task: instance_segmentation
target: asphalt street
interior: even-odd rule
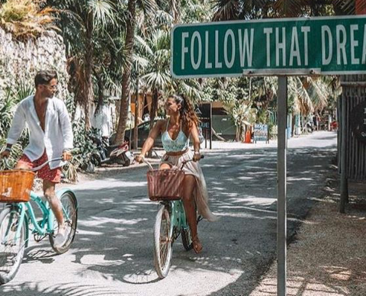
[[[113,295],[167,295],[171,296],[206,295],[249,295],[257,283],[259,278],[275,259],[276,251],[277,150],[275,141],[269,144],[215,143],[214,150],[208,151],[201,163],[207,181],[212,211],[220,217],[219,221],[212,223],[203,220],[199,225],[199,232],[204,250],[198,256],[192,251],[186,252],[179,240],[174,246],[171,271],[166,279],[159,280],[153,267],[153,226],[158,204],[147,199],[146,178],[146,167],[142,166],[119,171],[105,172],[88,181],[69,186],[76,192],[79,203],[78,233],[69,253],[55,256],[46,239],[40,243],[32,242],[17,275],[13,281],[0,287],[0,295],[6,296],[33,295],[86,295],[90,296]],[[310,135],[289,140],[288,158],[288,235],[290,239],[314,202],[323,196],[322,188],[325,184],[330,165],[336,151],[336,132],[315,132]]]

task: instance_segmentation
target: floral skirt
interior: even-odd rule
[[[195,202],[196,202],[198,213],[210,222],[218,220],[218,217],[214,215],[211,211],[209,207],[208,200],[208,194],[205,179],[201,168],[198,162],[190,161],[184,165],[183,170],[186,174],[193,175],[196,180],[196,184],[195,188],[193,192]],[[165,154],[162,159],[160,164],[166,163],[174,167],[181,168],[183,161],[191,160],[193,157],[193,151],[188,151],[182,155],[176,156],[172,156]]]

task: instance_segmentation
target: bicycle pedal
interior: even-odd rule
[[[34,239],[37,243],[42,241],[47,235],[39,235],[35,233],[34,235]]]

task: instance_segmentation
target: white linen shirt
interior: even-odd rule
[[[73,149],[73,138],[71,122],[64,102],[57,98],[49,98],[45,115],[45,130],[44,132],[41,126],[40,121],[36,112],[34,101],[34,96],[32,95],[22,100],[17,107],[10,130],[8,134],[7,143],[12,144],[16,143],[25,127],[27,123],[30,132],[29,141],[29,145],[24,149],[24,153],[32,162],[40,158],[46,149],[48,159],[60,157],[65,149]],[[63,165],[63,161],[54,161],[48,164],[52,170]]]

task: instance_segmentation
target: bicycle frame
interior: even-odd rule
[[[19,239],[20,233],[21,225],[23,225],[24,219],[30,219],[34,227],[32,233],[35,233],[39,235],[45,235],[53,233],[54,227],[54,215],[52,210],[51,210],[47,201],[43,201],[38,195],[31,191],[30,196],[31,200],[38,206],[42,213],[42,219],[38,221],[33,209],[31,202],[25,202],[15,204],[20,212],[20,218],[17,229],[16,235],[16,239]],[[56,192],[57,197],[60,198],[64,192],[69,191],[69,189],[63,189]],[[65,220],[69,219],[68,214],[65,210],[62,205],[63,214],[65,215]],[[28,229],[29,228],[29,224],[27,220]],[[28,244],[28,236],[26,242]]]
[[[169,234],[171,238],[173,236],[175,228],[177,228],[179,234],[181,229],[185,229],[189,227],[187,223],[183,202],[182,200],[175,200],[173,201],[162,201],[161,203],[169,206],[169,209],[171,213],[171,222]],[[178,234],[177,237],[174,237],[175,240],[178,236]]]
[[[53,232],[53,227],[54,215],[47,201],[44,202],[40,197],[33,192],[31,192],[31,199],[38,207],[41,210],[42,214],[42,218],[43,219],[38,222],[35,215],[33,208],[30,202],[25,203],[27,210],[28,215],[34,226],[33,234],[34,233],[36,233],[40,235],[44,235]]]

